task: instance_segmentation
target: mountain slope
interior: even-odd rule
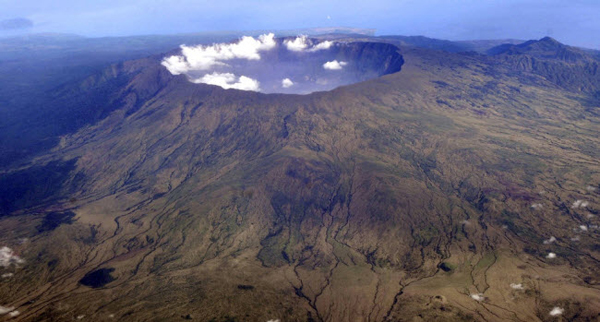
[[[581,49],[564,45],[549,37],[546,37],[539,40],[533,40],[517,45],[501,45],[488,50],[488,54],[495,55],[502,59],[503,64],[511,65],[520,71],[525,71],[537,74],[544,77],[562,88],[577,91],[582,91],[596,93],[600,87],[600,74],[598,70],[600,61],[597,58]]]
[[[582,321],[597,318],[600,306],[598,224],[600,206],[599,119],[587,93],[565,87],[531,69],[518,73],[500,57],[460,55],[411,48],[403,53],[405,64],[401,72],[358,84],[304,96],[251,93],[189,83],[183,76],[173,77],[152,58],[115,66],[103,81],[124,81],[106,99],[118,103],[106,118],[63,138],[53,151],[32,161],[31,165],[5,172],[4,178],[28,176],[32,168],[65,163],[65,173],[44,203],[16,206],[0,221],[0,241],[18,252],[26,263],[4,269],[16,275],[0,284],[1,305],[17,307],[22,321],[72,319],[82,315],[93,320],[174,320],[184,318],[219,321],[348,321],[456,320],[460,321],[549,320],[553,306],[564,308],[563,318]]]

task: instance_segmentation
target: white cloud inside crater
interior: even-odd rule
[[[220,43],[207,46],[181,46],[181,55],[176,55],[164,58],[161,64],[167,68],[171,74],[176,75],[186,74],[192,71],[209,71],[217,66],[227,66],[226,61],[234,59],[257,60],[261,59],[260,52],[270,50],[276,47],[276,43],[274,33],[261,35],[257,38],[245,36],[235,43]],[[212,72],[191,80],[195,83],[201,83],[219,86],[225,89],[234,89],[250,91],[260,91],[260,85],[258,81],[249,77],[242,75],[239,77],[232,73],[224,73]]]
[[[299,52],[300,51],[304,51],[309,45],[307,36],[301,35],[303,36],[299,36],[292,40],[286,40],[285,39],[284,44],[288,50],[293,51]]]
[[[294,52],[314,52],[331,48],[334,43],[333,41],[323,41],[315,45],[314,46],[312,42],[306,35],[302,35],[292,39],[288,39],[283,42],[287,49]]]
[[[293,81],[291,79],[287,78],[286,78],[282,80],[282,87],[284,88],[288,88],[294,85]]]
[[[200,83],[219,86],[225,89],[235,89],[249,91],[260,91],[260,85],[258,81],[249,77],[243,76],[237,77],[232,73],[220,73],[214,72],[211,74],[206,74],[199,78],[192,80],[195,83]]]
[[[334,60],[333,61],[329,61],[324,64],[323,63],[323,68],[327,70],[340,70],[345,66],[347,65],[347,62]]]
[[[235,59],[253,61],[261,60],[261,53],[276,48],[278,44],[273,33],[269,33],[256,37],[244,36],[236,42],[230,43],[219,43],[211,45],[181,46],[181,54],[165,57],[161,63],[172,75],[188,75],[192,82],[219,86],[225,89],[234,89],[250,91],[260,91],[260,85],[259,81],[245,75],[237,75],[231,66],[227,62]],[[287,50],[295,52],[313,52],[330,49],[335,42],[329,41],[323,41],[316,44],[306,36],[299,36],[293,39],[284,39],[283,44]],[[325,63],[324,69],[340,69],[347,63],[334,61]],[[282,88],[289,88],[295,84],[287,77],[282,82]]]
[[[333,42],[331,41],[324,41],[320,43],[309,49],[309,51],[313,52],[316,51],[330,49],[333,44]]]
[[[178,75],[186,73],[190,71],[209,70],[213,67],[227,65],[223,61],[235,59],[257,60],[261,59],[260,52],[269,50],[276,47],[275,37],[273,33],[260,36],[256,38],[245,36],[235,43],[220,43],[207,46],[202,45],[190,47],[183,45],[181,47],[182,51],[182,55],[171,56],[164,59],[162,63],[173,75]]]

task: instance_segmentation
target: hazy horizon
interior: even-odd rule
[[[376,35],[420,35],[433,38],[452,40],[515,39],[539,39],[547,35],[570,45],[592,48],[600,48],[600,41],[596,35],[600,33],[600,21],[596,19],[600,11],[600,2],[588,0],[567,1],[517,0],[502,1],[498,0],[481,1],[471,0],[452,2],[438,0],[424,1],[393,1],[387,0],[370,3],[355,1],[293,1],[282,3],[270,0],[251,3],[237,0],[221,2],[181,0],[175,1],[153,0],[138,0],[124,4],[115,0],[105,0],[92,3],[72,3],[64,1],[34,0],[17,1],[3,0],[3,11],[0,15],[0,36],[34,33],[68,33],[91,37],[182,34],[201,32],[269,30],[288,30],[324,27],[349,27],[376,30]]]

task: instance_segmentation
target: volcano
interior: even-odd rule
[[[592,321],[600,315],[600,126],[596,58],[584,52],[582,57],[549,52],[564,49],[544,38],[508,51],[495,50],[493,54],[458,53],[389,44],[363,37],[338,39],[327,50],[308,52],[326,39],[315,40],[301,51],[290,50],[281,38],[271,50],[258,51],[261,59],[235,58],[210,61],[216,70],[187,68],[199,65],[184,59],[178,73],[164,65],[165,57],[182,56],[182,49],[116,64],[79,82],[60,87],[52,106],[64,122],[80,121],[58,137],[54,146],[22,162],[0,168],[0,247],[3,251],[0,282],[0,307],[8,313],[18,309],[20,321],[63,321],[84,318],[96,321],[143,321],[197,319],[205,321],[544,321],[558,317],[576,321]],[[302,95],[226,89],[194,80],[217,72],[257,79],[262,91],[313,91],[320,77],[328,77],[335,89]],[[577,69],[586,77],[562,77]],[[294,83],[283,89],[283,79]],[[302,85],[303,74],[311,81]]]

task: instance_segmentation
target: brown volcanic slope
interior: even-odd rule
[[[111,102],[121,105],[105,119],[64,138],[52,153],[3,174],[2,191],[19,191],[13,200],[5,196],[4,217],[0,218],[0,246],[8,246],[26,261],[0,270],[15,276],[0,279],[0,306],[16,308],[22,321],[66,321],[78,319],[96,321],[167,321],[191,318],[202,321],[538,321],[556,320],[597,321],[600,313],[600,148],[599,104],[588,92],[560,88],[551,78],[504,63],[504,58],[454,54],[416,49],[403,52],[405,63],[401,72],[331,91],[303,96],[250,93],[189,83],[184,77],[172,77],[154,58],[124,63],[85,83],[81,88],[90,92],[115,78],[127,84],[109,93]],[[548,315],[555,305],[565,310],[560,317]]]

